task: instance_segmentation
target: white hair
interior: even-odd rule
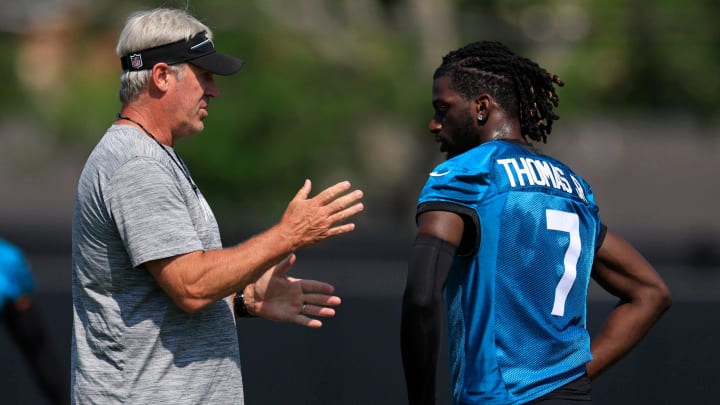
[[[116,49],[117,57],[122,57],[131,53],[189,38],[201,31],[206,31],[207,38],[212,39],[212,31],[204,24],[184,10],[176,9],[159,8],[151,10],[136,12],[129,16],[123,29],[120,34]],[[134,100],[138,97],[148,84],[151,74],[151,70],[143,70],[139,71],[123,71],[120,77],[119,99],[124,105]],[[182,64],[170,66],[179,77],[183,74]]]

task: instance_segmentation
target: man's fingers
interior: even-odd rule
[[[303,199],[301,200],[307,199],[311,190],[311,181],[308,179],[306,179],[303,185],[298,191],[293,199]]]
[[[299,315],[294,319],[294,323],[311,328],[318,328],[322,327],[322,321],[304,316],[305,315]]]
[[[292,281],[299,280],[302,290],[304,294],[318,293],[327,294],[332,294],[334,291],[334,286],[328,283],[316,280],[304,279],[300,279],[290,278]]]
[[[323,294],[303,294],[303,300],[306,306],[306,308],[312,306],[336,306],[341,305],[342,301],[340,297],[331,295]]]
[[[355,229],[355,224],[353,223],[347,223],[349,224],[345,224],[331,228],[325,233],[324,238],[327,238],[336,236],[351,232]]]
[[[344,195],[351,186],[350,181],[342,181],[324,190],[312,199],[305,199],[310,190],[310,181],[306,180],[305,184],[288,206],[281,222],[284,226],[283,231],[287,238],[293,241],[294,248],[299,248],[311,245],[333,236],[340,235],[354,230],[355,224],[342,224],[349,218],[364,210],[364,205],[360,202],[363,197],[363,192],[358,189]]]
[[[358,203],[350,207],[344,209],[329,216],[329,220],[333,223],[340,223],[356,215],[365,209],[363,203]]]
[[[292,267],[296,261],[296,257],[294,253],[291,253],[274,267],[274,274],[280,276],[284,276]]]
[[[317,317],[334,317],[336,313],[335,308],[330,308],[323,306],[309,304],[305,304],[303,309],[300,315],[310,316]]]
[[[349,190],[352,184],[348,181],[341,181],[332,186],[327,188],[319,193],[318,195],[313,198],[321,204],[319,205],[325,205],[337,199],[337,197]]]
[[[330,237],[339,235],[353,231],[356,228],[354,223],[342,223],[364,210],[364,206],[361,202],[334,214],[328,217],[330,224],[340,224],[342,225],[333,226],[328,229],[326,233],[326,237]]]
[[[354,190],[354,191],[336,199],[331,203],[331,209],[336,212],[344,211],[350,207],[354,207],[358,206],[362,207],[362,203],[359,202],[363,198],[364,194],[361,190]]]

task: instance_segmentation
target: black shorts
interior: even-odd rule
[[[591,393],[591,382],[588,376],[586,374],[581,377],[541,397],[527,403],[526,405],[569,405],[592,404]]]

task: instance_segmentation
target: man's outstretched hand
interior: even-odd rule
[[[313,198],[308,198],[311,188],[311,180],[306,180],[303,186],[289,203],[279,224],[285,237],[292,241],[293,250],[312,245],[328,238],[350,232],[355,228],[355,223],[344,223],[350,218],[362,211],[364,207],[361,201],[363,194],[361,190],[348,191],[352,185],[347,181],[342,181],[322,191]]]
[[[334,287],[327,283],[314,280],[307,280],[288,277],[287,273],[294,264],[296,260],[295,254],[291,254],[282,261],[268,270],[253,284],[248,285],[244,290],[245,304],[251,314],[271,320],[282,322],[294,323],[313,328],[318,328],[322,327],[322,321],[313,317],[333,317],[336,310],[330,307],[338,306],[342,300],[337,296],[332,295]]]

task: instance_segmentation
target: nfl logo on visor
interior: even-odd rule
[[[140,54],[134,54],[129,56],[131,64],[131,67],[135,69],[140,69],[143,65],[142,58]]]

